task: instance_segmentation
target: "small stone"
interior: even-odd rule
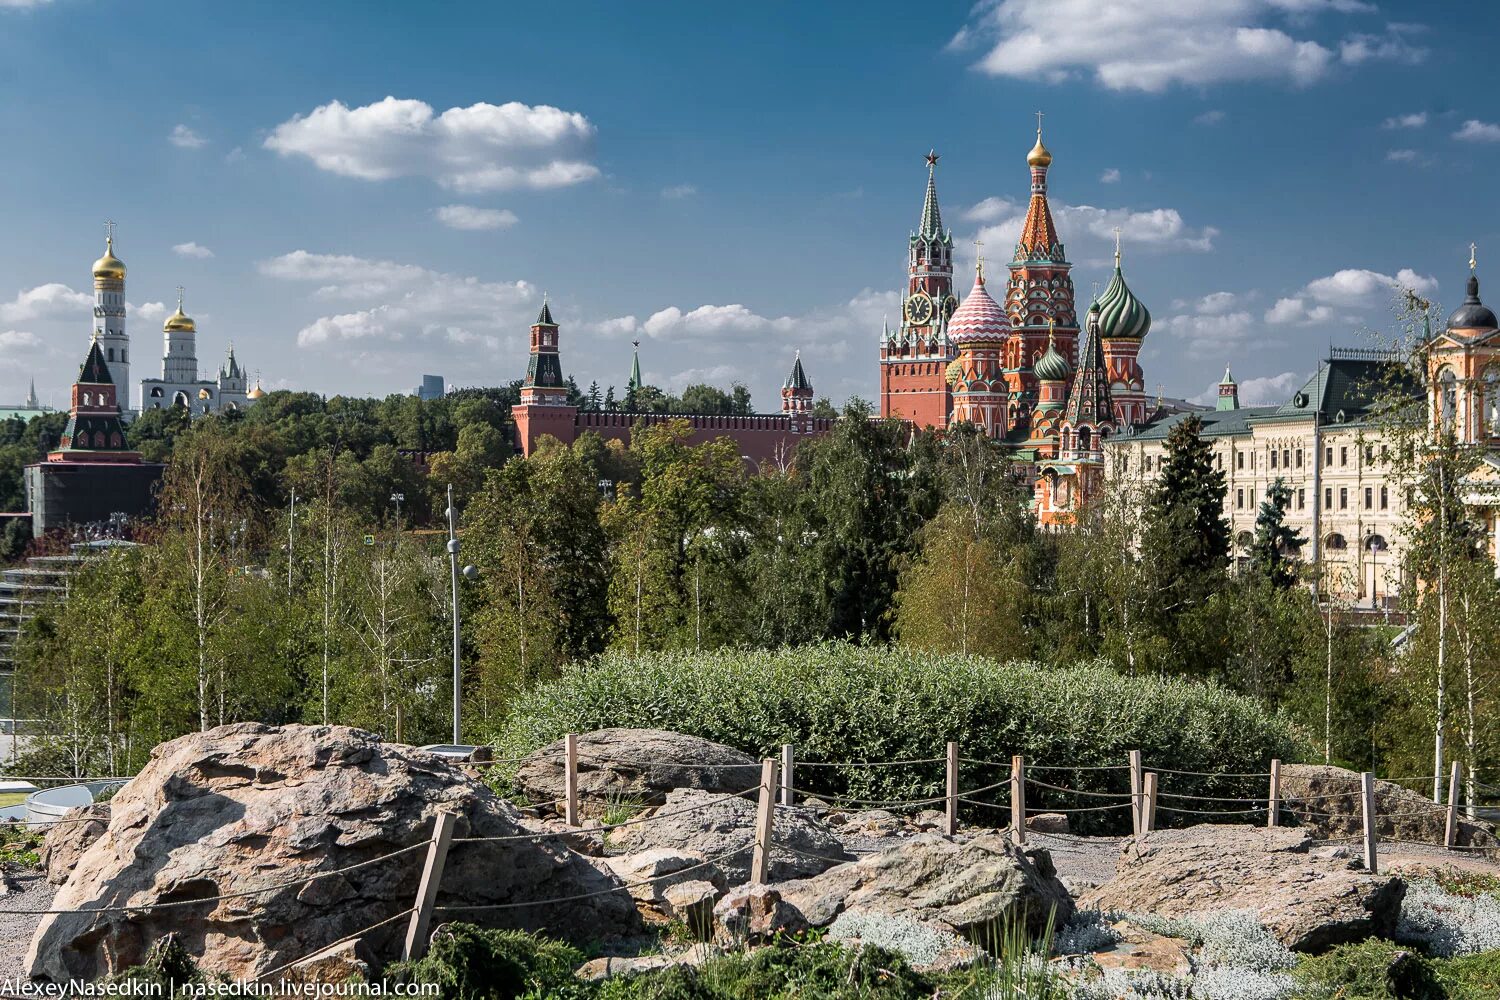
[[[361,939],[355,939],[331,947],[297,963],[279,974],[280,982],[301,985],[332,985],[346,983],[352,979],[361,983],[370,981],[371,964]]]
[[[1071,830],[1069,819],[1067,815],[1059,813],[1042,813],[1027,818],[1026,823],[1027,830],[1043,834],[1070,834]]]
[[[712,883],[707,881],[688,881],[669,886],[662,893],[663,904],[669,916],[682,922],[697,940],[708,941],[713,937],[714,908],[717,897],[717,891]]]

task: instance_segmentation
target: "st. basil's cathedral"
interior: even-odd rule
[[[1155,401],[1148,402],[1138,356],[1151,322],[1149,311],[1132,293],[1123,278],[1117,241],[1114,273],[1103,294],[1090,305],[1080,337],[1071,267],[1048,205],[1047,174],[1053,160],[1039,129],[1029,154],[1030,202],[1009,269],[1001,305],[989,292],[982,255],[977,261],[973,286],[960,303],[953,294],[953,237],[942,225],[935,178],[937,155],[927,154],[928,178],[919,227],[909,238],[908,279],[901,326],[883,331],[880,347],[880,415],[942,430],[951,423],[968,421],[1008,448],[1019,465],[1033,470],[1038,518],[1046,525],[1065,523],[1103,475],[1105,441],[1120,430],[1166,415]]]

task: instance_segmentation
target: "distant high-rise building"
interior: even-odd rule
[[[429,401],[441,399],[446,395],[444,376],[439,375],[423,374],[421,385],[415,390],[415,394],[420,400]]]

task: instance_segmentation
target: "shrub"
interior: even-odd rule
[[[438,985],[445,1000],[509,1000],[522,996],[555,997],[584,996],[571,972],[584,959],[581,953],[566,944],[520,931],[482,929],[469,924],[457,923],[439,928],[426,955],[417,961],[397,963],[387,970],[387,977],[392,983]]]
[[[941,762],[879,769],[848,766],[862,762],[942,757],[947,740],[959,741],[962,756],[995,763],[963,766],[960,785],[972,789],[1003,780],[1012,754],[1024,754],[1050,784],[1099,791],[1128,792],[1127,772],[1072,770],[1077,767],[1124,764],[1130,750],[1141,749],[1148,766],[1205,772],[1261,772],[1272,758],[1293,759],[1295,746],[1289,724],[1251,701],[1218,687],[1179,679],[1127,677],[1102,664],[1057,668],[898,648],[830,643],[778,650],[723,650],[707,653],[606,654],[520,696],[497,738],[500,757],[519,757],[571,732],[617,726],[676,730],[719,742],[758,756],[775,756],[783,743],[793,744],[799,759],[844,766],[799,768],[794,777],[798,786],[816,793],[841,793],[867,799],[925,798],[944,794]],[[1163,778],[1164,791],[1233,797],[1264,794],[1264,781],[1170,775]],[[1043,809],[1097,806],[1101,801],[1035,788],[1028,790],[1028,805]],[[1128,827],[1128,811],[1121,810],[1076,814],[1074,826],[1084,831]],[[984,793],[989,802],[1004,801],[1004,788]],[[1163,821],[1192,820],[1162,812]]]
[[[1500,898],[1481,890],[1470,890],[1469,884],[1448,880],[1459,892],[1446,891],[1441,882],[1427,879],[1411,879],[1403,902],[1397,936],[1399,940],[1420,946],[1429,956],[1444,957],[1473,954],[1500,949]]]
[[[1438,1000],[1444,996],[1442,988],[1433,982],[1431,969],[1421,956],[1384,941],[1371,940],[1360,943],[1341,945],[1320,956],[1303,956],[1294,974],[1304,987],[1299,996],[1311,1000]]]

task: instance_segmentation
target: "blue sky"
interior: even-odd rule
[[[410,389],[426,371],[458,384],[499,384],[524,373],[527,327],[547,291],[562,327],[564,367],[583,384],[624,385],[635,338],[648,380],[678,390],[690,381],[746,382],[767,410],[797,349],[821,395],[874,397],[880,317],[898,315],[907,234],[919,217],[927,148],[936,147],[943,214],[970,262],[974,237],[1005,259],[1025,204],[1034,110],[1045,110],[1052,199],[1081,295],[1107,278],[1111,227],[1122,226],[1127,278],[1156,318],[1142,356],[1148,381],[1184,397],[1204,394],[1230,362],[1251,400],[1283,398],[1332,343],[1361,346],[1363,328],[1388,326],[1392,281],[1405,280],[1451,308],[1461,298],[1470,241],[1500,302],[1500,234],[1493,163],[1500,150],[1496,5],[1335,0],[990,0],[977,6],[880,3],[261,4],[0,0],[0,401],[19,401],[32,374],[43,397],[60,403],[89,342],[89,265],[101,250],[104,218],[118,221],[117,250],[128,264],[134,380],[159,373],[161,319],[184,284],[205,374],[216,368],[229,341],[266,386],[375,395]]]

